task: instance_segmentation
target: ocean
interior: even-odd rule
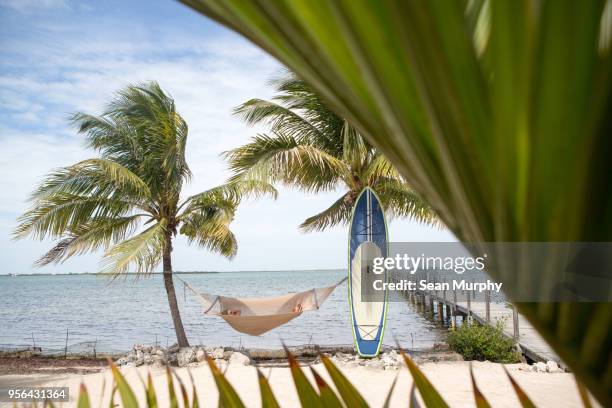
[[[158,274],[135,280],[133,276],[112,281],[105,277],[92,275],[58,275],[0,276],[0,349],[11,349],[35,345],[42,348],[43,353],[62,353],[67,342],[69,352],[91,352],[118,353],[127,351],[135,344],[158,344],[165,346],[173,344],[175,339],[162,276]],[[175,278],[175,284],[184,326],[191,344],[256,348],[280,348],[284,342],[288,346],[309,344],[328,345],[351,345],[353,340],[349,319],[346,282],[339,286],[318,311],[308,312],[287,324],[258,337],[250,336],[236,332],[220,318],[203,315],[201,306],[196,297]],[[238,297],[255,297],[279,295],[334,284],[346,275],[346,271],[326,271],[223,272],[179,275],[200,291]],[[434,323],[419,315],[408,303],[390,302],[384,344],[395,345],[395,339],[405,348],[424,349],[443,339],[443,332]]]

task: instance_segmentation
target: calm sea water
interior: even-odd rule
[[[129,350],[134,343],[152,344],[156,342],[164,346],[176,342],[161,275],[135,280],[131,277],[110,282],[107,278],[91,275],[43,275],[37,276],[0,277],[0,348],[9,348],[35,344],[47,352],[63,350],[68,329],[69,351],[78,351],[79,345],[85,342],[95,342],[97,351],[118,352]],[[203,315],[200,303],[189,291],[184,292],[183,285],[175,280],[180,309],[187,334],[192,344],[218,345],[254,348],[279,348],[282,341],[291,346],[304,344],[335,345],[352,345],[352,334],[350,326],[346,283],[339,286],[318,311],[305,313],[289,323],[259,337],[248,336],[234,331],[221,318]],[[270,296],[305,290],[315,287],[332,285],[346,275],[344,271],[278,271],[272,272],[236,272],[180,275],[202,292],[244,297]],[[419,315],[406,303],[390,303],[385,343],[393,346],[395,337],[404,347],[425,348],[442,339],[441,331],[432,323]]]

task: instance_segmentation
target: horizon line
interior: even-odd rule
[[[204,274],[227,273],[237,273],[246,272],[250,273],[265,272],[304,272],[321,271],[321,272],[346,270],[346,268],[310,268],[306,269],[282,269],[266,270],[262,269],[256,270],[240,270],[218,271],[173,271],[172,274]],[[111,276],[111,274],[100,272],[47,272],[45,273],[0,273],[0,276],[39,276],[74,275],[107,275]],[[144,273],[130,272],[119,274],[122,275],[162,275],[164,272],[159,272]]]

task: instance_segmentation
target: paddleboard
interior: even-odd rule
[[[388,242],[386,221],[380,201],[372,189],[366,187],[360,194],[354,205],[349,234],[349,253],[348,286],[352,329],[358,354],[363,357],[374,357],[378,355],[382,344],[385,326],[387,306],[387,291],[375,291],[373,285],[374,280],[387,280],[386,272],[379,274],[373,273],[373,260],[377,257],[386,257],[388,253]]]

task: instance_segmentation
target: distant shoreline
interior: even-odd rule
[[[289,269],[267,270],[248,270],[226,271],[174,271],[173,274],[179,274],[183,275],[194,274],[209,274],[232,273],[250,273],[273,272],[330,272],[345,271],[345,268],[331,268],[329,269]],[[71,272],[67,273],[24,273],[16,274],[10,273],[0,274],[0,277],[11,277],[34,276],[80,276],[84,275],[101,276],[109,275],[104,273],[90,272],[82,272],[76,273]],[[164,272],[152,272],[145,275],[162,275]],[[120,275],[138,275],[138,273],[128,272]]]

